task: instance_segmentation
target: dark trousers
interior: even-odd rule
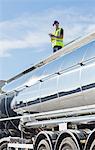
[[[57,51],[63,47],[59,46],[54,46],[53,49],[53,53]]]

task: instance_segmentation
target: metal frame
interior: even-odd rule
[[[2,121],[14,120],[17,119],[22,119],[22,120],[27,118],[30,122],[31,121],[33,117],[34,118],[37,120],[42,119],[42,120],[46,120],[47,121],[42,123],[38,121],[37,122],[33,122],[32,125],[36,125],[46,123],[46,124],[51,122],[52,123],[57,123],[57,121],[60,123],[74,121],[72,122],[81,121],[87,121],[85,120],[91,121],[93,118],[95,121],[95,105],[89,105],[87,106],[83,106],[71,108],[58,110],[54,111],[45,112],[39,113],[31,114],[20,116],[12,117],[4,118],[0,119],[0,123]],[[53,120],[50,120],[48,119],[52,119],[50,118],[58,118]],[[30,125],[28,124],[27,124],[28,126]],[[60,118],[62,119],[57,119]]]
[[[8,143],[8,150],[10,150],[10,148],[16,148],[14,149],[18,150],[18,148],[25,148],[25,150],[31,149],[32,150],[33,150],[33,144],[25,144],[13,143]]]

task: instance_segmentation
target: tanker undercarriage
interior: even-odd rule
[[[1,139],[1,145],[0,150],[10,150],[95,150],[95,121],[95,105],[91,106],[86,106],[61,110],[32,114],[23,114],[23,118],[22,116],[14,117],[7,118],[7,121],[10,120],[20,119],[19,128],[19,132],[15,130],[11,132],[15,132],[15,137],[12,137],[11,133],[9,137],[5,137]],[[5,122],[5,119],[0,120]]]

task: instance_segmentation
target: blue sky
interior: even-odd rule
[[[52,54],[52,49],[48,33],[52,32],[53,30],[52,24],[54,20],[59,20],[60,24],[64,29],[64,43],[66,43],[75,38],[83,35],[87,33],[95,31],[95,0],[0,0],[0,79],[8,79],[32,65],[47,57]]]

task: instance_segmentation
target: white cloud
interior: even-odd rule
[[[38,48],[42,45],[47,43],[48,40],[46,40],[47,38],[46,39],[44,35],[42,35],[38,34],[40,33],[36,34],[37,33],[33,34],[30,32],[29,34],[22,39],[18,40],[20,39],[16,40],[18,39],[13,39],[9,40],[11,39],[6,39],[0,40],[0,54],[1,58],[2,56],[6,57],[4,56],[10,56],[10,50],[13,49],[28,48],[32,48],[30,47],[34,48]],[[40,37],[41,35],[41,39]]]
[[[71,9],[65,10],[52,10],[50,9],[38,14],[31,15],[33,16],[27,15],[24,14],[24,15],[17,18],[16,19],[3,22],[0,23],[0,34],[1,32],[0,39],[0,57],[10,56],[11,52],[11,50],[15,49],[26,48],[35,48],[37,51],[37,49],[42,47],[43,50],[45,48],[43,47],[47,44],[49,44],[49,39],[48,34],[52,28],[52,21],[56,19],[58,19],[64,27],[65,33],[65,42],[67,42],[81,35],[92,31],[95,30],[95,16],[92,14],[87,15],[83,16],[80,11],[78,14],[76,11],[76,13]]]

